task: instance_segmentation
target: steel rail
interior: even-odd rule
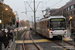
[[[60,46],[65,49],[67,49],[66,47],[62,46],[63,45],[58,43],[55,41],[51,41],[54,43],[59,46]],[[64,41],[64,43],[71,45],[69,46],[74,45],[68,42]],[[68,50],[69,50],[70,49],[68,49]]]
[[[23,49],[25,50],[24,41],[23,39]]]
[[[24,41],[25,39],[24,38],[26,37],[23,37],[23,50],[25,50],[25,45]],[[25,32],[24,32],[25,34],[27,33]],[[25,36],[25,35],[24,34],[24,36]]]
[[[38,50],[41,50],[38,46],[34,41],[32,37],[31,33],[29,33],[29,36],[31,40],[32,40],[34,45],[35,45]]]
[[[63,41],[68,44],[73,45],[73,44],[66,41]],[[75,48],[75,43],[74,46]]]

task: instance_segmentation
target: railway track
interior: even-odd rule
[[[33,43],[32,42],[32,47],[34,45],[36,49],[37,50],[41,50],[39,46],[35,43],[32,37],[30,31],[28,35],[30,36],[28,37],[30,41],[31,39]],[[25,31],[23,38],[23,50],[29,50],[31,49],[27,49],[26,45],[27,46],[30,44],[25,44],[25,42],[24,42],[26,39],[26,37],[25,37],[27,33]],[[28,48],[29,48],[30,47],[28,47]]]
[[[25,50],[25,45],[24,41],[25,39],[25,35],[27,33],[25,32],[24,31],[25,34],[22,34],[24,35],[23,38],[23,50]]]
[[[64,39],[62,43],[62,40],[58,40],[48,39],[49,40],[58,46],[54,46],[56,47],[61,47],[63,49],[69,50],[73,50],[74,49],[73,46],[75,46],[75,45],[73,45],[72,40],[70,44],[69,41],[64,41]],[[43,36],[42,35],[42,37],[43,37]],[[63,45],[64,44],[66,45]]]
[[[49,39],[47,39],[51,41],[59,47],[61,47],[63,49],[70,50],[74,50],[73,45],[73,43],[69,43],[68,41],[63,41],[63,44],[61,40],[54,40],[54,41]],[[32,36],[30,32],[29,31],[28,37],[29,35],[28,39],[29,38],[28,40],[32,40],[33,43],[32,43],[35,47],[37,50],[41,50],[39,46],[35,43],[33,39],[35,38],[32,38]],[[23,38],[23,50],[26,50],[25,45],[29,45],[24,43],[26,34],[26,31]],[[59,41],[60,41],[60,42],[59,43]],[[31,46],[32,46],[32,45],[31,44]],[[74,46],[75,46],[75,45],[74,44]],[[43,49],[42,48],[42,50],[43,50]]]
[[[60,47],[67,50],[74,50],[75,49],[75,45],[74,45],[71,43],[64,41],[59,41],[55,42],[57,41],[51,41],[57,45],[57,47]]]

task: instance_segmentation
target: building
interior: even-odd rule
[[[74,17],[73,18],[73,23],[75,19],[75,0],[70,0],[70,1],[65,4],[67,5],[65,5],[59,9],[54,13],[51,15],[62,15],[66,17],[67,21],[68,21],[70,16]]]
[[[53,9],[47,8],[44,10],[42,10],[44,17],[48,17],[52,16],[53,13],[56,12],[57,9]]]
[[[57,11],[55,10],[59,10],[57,9],[50,9],[50,15],[52,16],[53,13]]]

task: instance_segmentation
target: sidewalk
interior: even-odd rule
[[[8,44],[11,46],[6,46],[8,47],[4,50],[15,50],[15,40],[12,41]]]
[[[67,28],[67,38],[64,38],[69,40],[72,41],[73,40],[71,36],[72,34],[70,36],[70,30],[71,29]]]

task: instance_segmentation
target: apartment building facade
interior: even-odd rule
[[[67,21],[68,21],[70,16],[72,16],[73,20],[74,24],[75,23],[74,19],[75,21],[75,0],[70,0],[70,1],[65,4],[67,5],[65,5],[59,9],[54,13],[51,15],[62,15],[66,17]]]

